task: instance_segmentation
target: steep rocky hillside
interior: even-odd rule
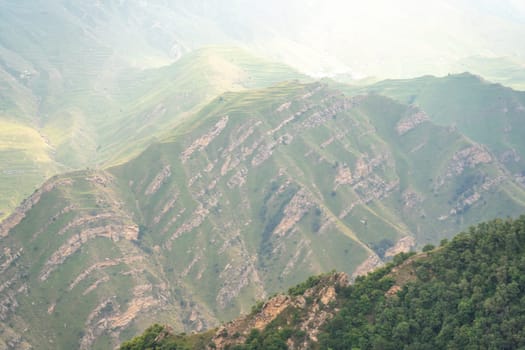
[[[435,125],[424,110],[375,95],[349,97],[322,84],[284,83],[270,88],[225,94],[213,100],[196,115],[175,127],[168,135],[128,162],[102,170],[88,170],[53,177],[34,193],[0,226],[0,272],[2,338],[8,348],[62,348],[105,349],[129,338],[155,321],[169,324],[179,331],[203,330],[248,311],[255,301],[300,282],[310,275],[334,269],[356,275],[365,273],[399,252],[444,238],[483,218],[504,215],[517,215],[524,210],[525,191],[487,146],[472,141],[456,130]]]
[[[350,284],[345,273],[333,273],[313,277],[289,290],[287,294],[281,294],[254,306],[250,313],[209,332],[188,336],[181,334],[175,335],[170,327],[157,324],[147,329],[142,335],[122,344],[121,350],[138,350],[150,348],[177,350],[204,349],[256,350],[263,349],[403,349],[486,348],[511,349],[524,347],[525,341],[523,333],[523,298],[525,294],[523,251],[525,240],[525,216],[515,220],[496,220],[471,227],[468,232],[460,234],[449,243],[444,241],[439,248],[425,247],[425,254],[398,254],[391,263]]]

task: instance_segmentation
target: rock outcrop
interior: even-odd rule
[[[332,273],[321,277],[314,286],[305,290],[303,294],[295,296],[280,294],[259,305],[251,314],[227,323],[219,328],[212,340],[212,345],[207,349],[223,350],[236,344],[242,344],[246,339],[252,329],[263,330],[273,321],[279,318],[285,318],[280,321],[285,324],[294,323],[293,327],[302,331],[307,335],[304,340],[296,343],[290,339],[289,344],[289,349],[302,350],[308,349],[312,343],[317,342],[317,335],[320,329],[327,321],[333,317],[338,310],[332,303],[336,302],[337,295],[336,288],[349,285],[349,276],[344,273]],[[297,315],[292,319],[292,315]]]
[[[8,235],[10,230],[22,221],[25,217],[28,211],[40,201],[42,195],[51,191],[56,187],[60,185],[69,185],[73,182],[68,178],[63,179],[55,177],[48,181],[38,189],[30,196],[22,202],[20,206],[8,217],[0,223],[0,239]]]

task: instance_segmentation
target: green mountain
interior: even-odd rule
[[[182,3],[157,3],[109,1],[101,3],[71,1],[53,2],[39,1],[0,1],[0,146],[0,220],[8,216],[19,203],[51,176],[62,172],[119,163],[140,153],[156,138],[223,92],[249,88],[269,86],[283,80],[306,78],[290,67],[255,57],[242,49],[231,47],[235,43],[204,15],[195,15]]]
[[[523,313],[524,279],[523,248],[525,244],[525,216],[515,220],[496,220],[478,225],[457,236],[449,243],[443,243],[438,249],[424,248],[427,252],[416,255],[400,254],[389,264],[349,285],[346,274],[336,273],[312,277],[305,282],[289,290],[288,294],[281,294],[255,306],[250,314],[228,323],[213,332],[191,335],[175,335],[169,327],[158,325],[151,326],[142,335],[122,344],[120,350],[163,349],[226,349],[245,350],[268,349],[434,349],[457,348],[514,349],[525,346]]]
[[[466,2],[448,1],[423,6],[412,0],[378,6],[337,0],[329,6],[323,1],[268,1],[264,2],[187,0],[27,1],[0,0],[0,348],[106,349],[134,336],[156,320],[182,331],[203,330],[247,312],[255,301],[291,286],[314,274],[336,269],[358,277],[399,253],[441,240],[474,223],[496,216],[519,215],[525,206],[524,94],[469,74],[382,81],[365,77],[357,87],[331,81],[319,83],[299,71],[318,76],[337,74],[352,83],[358,76],[401,77],[468,70],[514,87],[522,87],[524,8],[515,1],[501,0],[496,12],[487,2],[474,7]],[[477,18],[471,26],[464,26],[464,14]],[[449,25],[436,32],[436,20]]]
[[[164,130],[172,128],[178,119],[193,113],[218,94],[243,86],[262,87],[299,76],[293,69],[278,66],[272,78],[258,76],[256,72],[269,72],[268,63],[240,52],[218,53],[218,63],[187,57],[176,68],[171,65],[190,52],[210,46],[240,46],[272,61],[284,62],[296,69],[316,75],[346,74],[353,78],[360,76],[414,76],[418,74],[441,74],[466,70],[476,72],[492,80],[521,88],[524,46],[518,44],[523,33],[522,19],[523,7],[511,1],[500,1],[497,11],[483,3],[475,8],[476,25],[459,31],[461,14],[472,14],[472,9],[465,3],[449,2],[421,7],[418,2],[407,0],[394,5],[349,4],[339,0],[330,6],[321,1],[311,1],[307,7],[300,1],[268,1],[263,4],[253,4],[237,0],[230,0],[226,3],[209,1],[123,1],[85,2],[13,1],[2,0],[0,4],[0,158],[0,220],[8,216],[19,203],[51,176],[62,172],[120,163],[140,153]],[[414,22],[409,25],[389,25],[393,29],[387,33],[373,24],[399,20],[400,16],[391,16],[391,11],[400,11]],[[448,29],[437,32],[426,30],[434,18],[448,19]],[[237,68],[231,66],[235,57],[248,64]],[[332,35],[324,35],[327,27],[334,28]],[[363,21],[365,12],[372,18]],[[369,36],[355,35],[366,31]],[[390,45],[377,45],[386,40]],[[485,28],[492,28],[488,36]]]
[[[228,47],[214,47],[194,51],[184,56],[175,63],[166,67],[144,70],[129,69],[119,73],[108,87],[98,90],[89,88],[61,95],[60,104],[46,107],[46,118],[39,120],[24,119],[37,111],[25,111],[15,108],[0,111],[1,135],[0,154],[3,160],[0,176],[0,191],[2,198],[0,205],[1,217],[5,217],[26,197],[48,177],[68,169],[105,166],[121,162],[134,157],[165,132],[181,122],[220,93],[272,85],[283,79],[305,79],[305,77],[286,66],[257,58],[240,49]],[[25,99],[14,95],[13,101],[25,106]]]
[[[0,241],[4,249],[0,260],[2,338],[9,348],[38,344],[39,348],[107,348],[138,333],[154,321],[171,324],[178,330],[203,330],[248,311],[255,301],[300,282],[308,276],[335,269],[356,275],[365,273],[397,253],[451,236],[456,231],[490,216],[519,215],[524,209],[525,190],[487,146],[473,141],[457,130],[435,124],[423,110],[376,94],[349,97],[325,84],[289,82],[267,88],[225,93],[193,115],[183,120],[163,137],[133,159],[101,170],[84,170],[53,177],[25,201],[0,227]]]
[[[475,142],[486,145],[489,149],[519,181],[523,181],[523,172],[525,168],[525,145],[522,141],[522,137],[525,133],[525,92],[516,91],[498,84],[490,83],[480,77],[467,73],[439,78],[427,76],[411,80],[389,80],[377,83],[367,87],[356,89],[361,92],[372,92],[391,97],[403,103],[412,104],[424,110],[432,121],[439,125],[456,129]]]

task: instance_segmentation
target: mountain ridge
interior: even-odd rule
[[[2,321],[8,330],[29,328],[28,341],[62,347],[105,348],[159,319],[186,331],[204,329],[242,313],[256,300],[300,282],[312,274],[336,269],[352,273],[366,273],[391,255],[450,236],[458,226],[474,222],[481,217],[498,214],[502,209],[517,214],[523,210],[522,186],[500,169],[500,163],[485,146],[474,143],[457,131],[435,125],[423,110],[377,95],[347,96],[326,84],[290,82],[264,89],[225,93],[211,102],[194,117],[199,123],[178,126],[161,142],[155,143],[131,161],[102,170],[85,170],[55,177],[25,203],[27,208],[3,223],[2,244],[9,249],[1,256],[2,282],[7,285],[3,320],[14,322],[15,328]],[[53,326],[65,324],[74,331],[59,334]],[[65,310],[74,307],[78,312],[73,320]],[[52,317],[53,323],[38,321]]]
[[[6,109],[5,115],[0,112],[4,142],[0,144],[0,154],[4,159],[0,191],[4,202],[0,201],[0,209],[5,217],[18,203],[47,178],[57,173],[90,167],[104,168],[109,164],[121,163],[134,157],[168,130],[195,113],[218,95],[225,91],[268,86],[286,79],[308,79],[289,67],[260,59],[241,49],[223,46],[200,49],[186,55],[170,66],[142,71],[131,69],[118,71],[114,82],[98,89],[87,88],[76,98],[64,97],[58,109],[50,108],[47,119],[37,122],[12,119],[13,112]]]

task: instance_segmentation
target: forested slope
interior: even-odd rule
[[[498,219],[472,227],[448,242],[444,240],[439,248],[427,246],[421,254],[399,254],[388,265],[364,277],[360,277],[352,284],[347,284],[343,274],[334,273],[311,278],[302,284],[290,289],[287,295],[279,295],[263,304],[254,307],[252,314],[221,327],[214,335],[210,333],[187,336],[182,335],[174,336],[164,326],[156,325],[148,329],[145,334],[122,345],[123,350],[152,349],[229,349],[242,350],[273,349],[514,349],[525,347],[525,256],[525,215],[515,220]],[[260,321],[276,305],[282,305],[262,327]]]

